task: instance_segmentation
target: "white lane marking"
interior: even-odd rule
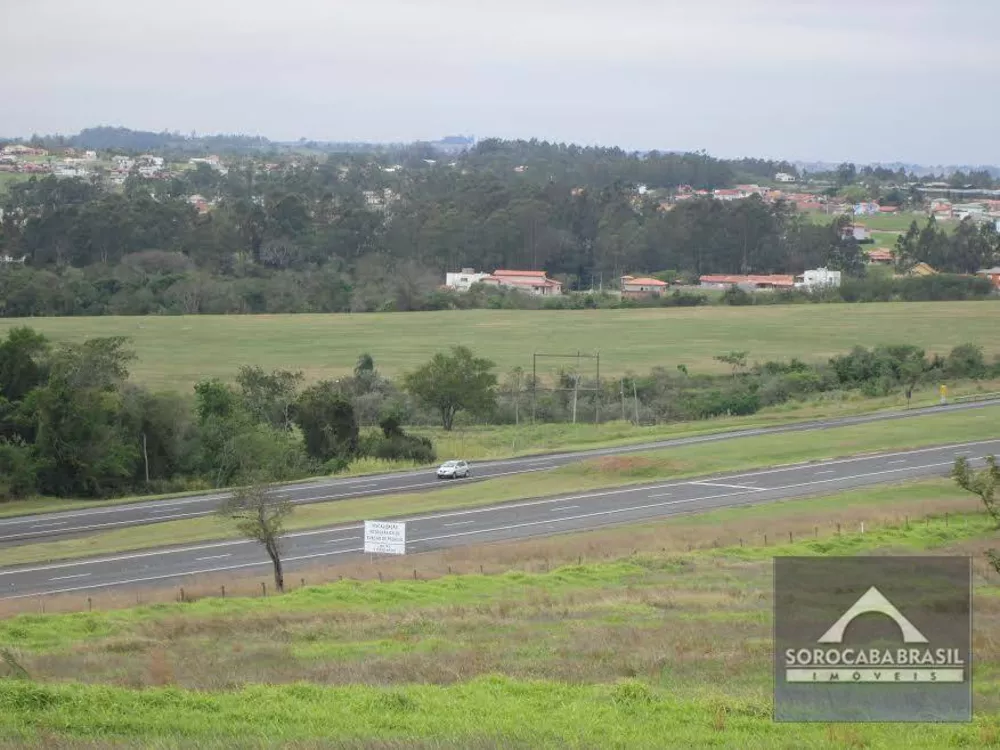
[[[209,560],[226,558],[232,555],[230,553],[226,553],[224,554],[201,557],[195,559],[195,561],[204,561]]]
[[[36,524],[32,525],[30,528],[40,528],[57,526],[64,525],[68,523],[68,521],[64,521],[60,522],[51,522]]]
[[[398,519],[407,522],[444,519],[457,516],[504,511],[514,509],[577,500],[583,500],[635,492],[647,492],[651,490],[690,486],[692,482],[679,481],[666,484],[616,488],[599,492],[516,503],[509,503],[485,507],[430,514]],[[21,568],[9,570],[0,570],[0,576],[134,559],[171,554],[181,554],[199,550],[254,543],[250,540],[233,540],[193,546],[164,549],[148,552],[138,552],[110,557],[62,562],[29,568]],[[341,526],[291,533],[285,536],[294,538],[361,529],[363,524],[355,523],[347,526]],[[808,467],[808,463],[781,468],[728,476],[723,478],[744,477],[793,471]],[[879,456],[866,456],[861,458],[848,458],[828,461],[824,465],[855,463],[874,460]],[[915,465],[885,471],[889,473],[948,465],[950,462]],[[946,451],[956,445],[910,451],[906,454]],[[872,475],[867,473],[818,481],[826,482]],[[972,442],[965,445],[992,445],[998,440]],[[757,488],[749,488],[755,491],[764,491]],[[974,462],[982,458],[972,458]],[[875,476],[884,472],[874,472]]]
[[[59,531],[72,532],[126,525],[130,523],[119,521],[99,524],[94,524],[83,526],[74,526]],[[201,511],[201,512],[178,514],[167,516],[157,516],[156,521],[158,522],[177,519],[209,515],[215,511]],[[0,537],[0,541],[17,539],[32,535],[20,534],[11,535]],[[130,524],[133,525],[144,525],[142,522]]]
[[[667,492],[669,493],[659,493],[648,495],[649,498],[667,497],[671,496],[672,493]]]
[[[908,459],[900,459],[896,460],[892,460],[887,462],[887,464],[891,465],[893,464],[906,463]]]
[[[331,539],[323,540],[327,543],[337,543],[345,541],[351,541],[361,539],[361,537],[355,536],[349,537],[340,537]]]
[[[436,479],[419,483],[337,494],[297,498],[292,499],[293,504],[383,494],[389,495],[406,490],[437,486],[439,482]],[[86,516],[141,511],[148,511],[153,501],[124,504],[105,509],[71,512],[56,512],[58,518]],[[226,498],[227,494],[193,497],[189,499],[169,502],[170,507]],[[79,531],[118,525],[141,525],[142,519],[138,521],[122,521],[76,527],[70,530]],[[348,483],[338,480],[334,483],[310,485],[294,489],[328,491],[333,488],[348,487]],[[542,471],[547,469],[544,467],[516,471],[500,472],[482,477],[484,479]],[[23,516],[0,521],[0,526],[23,523],[33,516]],[[175,515],[168,518],[177,518],[212,514],[213,510],[196,513]],[[275,493],[289,492],[289,488],[280,488]],[[19,537],[9,536],[0,539],[14,539]],[[406,478],[412,475],[407,474],[396,478]],[[167,507],[156,503],[156,508]],[[422,473],[411,476],[426,476]]]
[[[226,566],[137,578],[90,585],[65,588],[55,590],[7,596],[0,599],[19,599],[39,596],[40,594],[51,595],[87,590],[176,578],[255,567],[272,566],[270,559],[265,561]],[[341,550],[283,558],[283,562],[291,562],[300,560],[324,557],[353,552],[362,552],[363,548],[351,548],[353,549]],[[90,573],[70,577],[82,577]]]
[[[50,581],[66,580],[79,578],[86,577],[92,575],[89,573],[80,573],[82,574],[77,574],[51,578]]]
[[[451,527],[465,525],[475,523],[475,520],[469,520],[467,521],[462,521],[447,523],[443,524],[444,527]]]
[[[567,506],[563,506],[550,508],[550,512],[560,512],[566,510],[576,509],[580,507],[579,505],[569,505]]]
[[[107,508],[98,507],[90,510],[76,511],[56,511],[49,514],[38,514],[37,518],[44,518],[50,516],[61,518],[67,518],[139,511],[148,510],[151,506],[156,508],[170,507],[225,498],[228,494],[207,496],[199,496],[184,500],[172,501],[139,501],[132,503],[124,503]],[[18,516],[0,521],[0,525],[7,525],[23,523],[35,516]]]
[[[689,482],[693,485],[712,487],[717,487],[746,490],[756,490],[761,491],[757,488],[744,485],[725,484],[716,482],[702,481]]]
[[[742,493],[732,493],[675,500],[649,504],[609,509],[576,515],[554,520],[559,521],[571,521],[600,516],[604,516],[673,505],[687,504],[716,499],[732,499],[750,494],[750,491]],[[553,520],[525,522],[490,528],[465,531],[411,540],[413,544],[423,542],[434,541],[462,536],[510,530],[514,529],[553,523]],[[883,475],[910,470],[918,467],[904,467],[899,469],[884,470],[857,475],[798,483],[770,488],[766,491],[779,491],[833,482],[839,482],[871,476]],[[918,468],[928,468],[951,465],[951,461],[942,463],[926,464]],[[760,492],[759,488],[747,488],[751,491]],[[587,531],[592,529],[583,528],[578,531]],[[706,512],[716,508],[706,508]]]
[[[41,592],[34,592],[0,597],[0,599],[18,599],[38,596],[42,594],[51,595],[98,588],[115,586],[246,568],[270,565],[270,561],[252,563],[129,579],[99,584]],[[670,501],[587,513],[556,520],[561,521],[569,521],[603,515],[610,515],[632,511],[716,499],[732,499],[748,493],[728,494]],[[775,491],[881,475],[913,470],[919,468],[935,468],[941,466],[950,466],[952,462],[948,461],[872,472],[845,477],[840,477],[793,484],[768,489]],[[552,520],[520,523],[488,529],[471,530],[413,540],[413,543],[425,542],[470,535],[552,523]],[[285,558],[286,562],[323,557],[354,552],[361,552],[362,548],[347,549]]]
[[[835,473],[835,471],[833,470],[824,470],[822,471],[816,471],[814,475],[816,476]]]

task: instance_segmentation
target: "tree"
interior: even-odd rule
[[[38,464],[38,483],[40,491],[61,496],[105,496],[124,489],[134,474],[140,451],[138,444],[126,428],[122,403],[122,387],[127,376],[127,364],[134,356],[121,338],[91,339],[80,345],[65,346],[53,357],[51,373],[46,384],[33,390],[26,396],[21,409],[22,418],[30,421],[34,430],[34,450]]]
[[[731,366],[734,379],[736,379],[738,372],[742,371],[746,367],[747,363],[748,351],[731,351],[729,353],[715,356],[714,359]]]
[[[486,413],[495,407],[497,378],[491,371],[495,365],[490,359],[476,358],[466,346],[456,346],[451,348],[451,354],[438,353],[426,364],[405,376],[404,380],[407,390],[423,403],[439,412],[444,430],[452,430],[455,416],[461,409],[476,413]]]
[[[327,461],[335,459],[345,462],[356,454],[359,430],[353,406],[333,381],[323,381],[303,391],[296,402],[293,412],[293,419],[302,431],[308,456],[318,460]]]
[[[985,510],[998,528],[1000,528],[1000,509],[997,505],[996,491],[1000,482],[1000,468],[994,455],[986,456],[986,468],[979,472],[973,470],[967,458],[959,457],[955,461],[951,474],[957,485],[967,491],[978,496],[981,500]]]
[[[11,401],[21,401],[26,394],[46,380],[47,374],[44,359],[49,349],[48,341],[44,336],[27,327],[19,327],[8,330],[7,339],[0,344],[0,395]]]
[[[298,385],[303,379],[302,373],[282,370],[276,370],[268,375],[260,366],[242,366],[236,378],[237,382],[240,387],[244,406],[253,419],[259,422],[266,423],[278,429],[289,430],[292,426],[291,412],[297,396]]]
[[[219,514],[236,522],[236,528],[242,535],[263,545],[272,563],[276,590],[284,592],[283,571],[281,557],[281,538],[284,532],[284,522],[294,509],[289,499],[276,494],[272,485],[257,478],[235,490],[220,507]]]

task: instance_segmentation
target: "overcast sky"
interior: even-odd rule
[[[278,139],[409,141],[459,133],[668,150],[705,149],[714,155],[891,162],[1000,164],[1000,100],[995,83],[1000,67],[1000,3],[987,0],[568,0],[0,0],[0,135],[73,132],[100,124],[155,130],[252,133]]]

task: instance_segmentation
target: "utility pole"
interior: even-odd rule
[[[622,422],[627,421],[626,410],[626,402],[624,390],[624,379],[620,377],[620,391],[622,414]]]
[[[149,465],[147,447],[147,440],[146,433],[144,432],[142,433],[143,443],[143,452],[145,468],[145,479],[147,486],[149,483]]]
[[[573,424],[576,424],[577,418],[577,401],[579,381],[579,374],[575,374],[574,379],[573,401],[572,420]]]
[[[639,427],[639,414],[637,392],[635,380],[633,377],[632,382],[634,398],[635,420],[635,425]]]

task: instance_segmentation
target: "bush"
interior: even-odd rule
[[[739,306],[754,305],[754,296],[736,285],[733,285],[726,289],[722,296],[722,302],[728,305]]]
[[[986,362],[982,347],[969,343],[953,348],[943,363],[943,369],[945,374],[951,377],[980,379],[986,377],[990,374],[990,369]]]
[[[37,466],[32,451],[31,446],[19,440],[11,441],[0,438],[0,500],[18,499],[32,495],[37,490]]]

